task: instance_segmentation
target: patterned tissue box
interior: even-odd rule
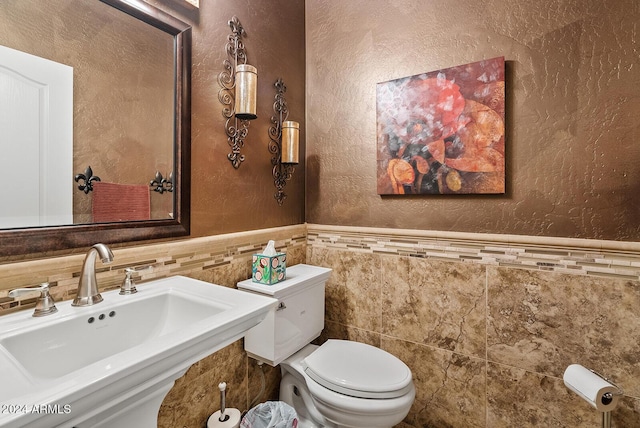
[[[280,281],[286,279],[286,253],[278,253],[274,256],[267,256],[260,254],[254,254],[252,261],[252,278],[253,282],[269,285],[273,285]]]

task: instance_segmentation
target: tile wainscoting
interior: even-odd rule
[[[640,426],[640,280],[640,244],[603,241],[332,226],[300,225],[117,249],[112,265],[98,265],[101,290],[119,287],[126,267],[151,265],[152,269],[140,272],[139,282],[179,274],[231,287],[250,276],[250,257],[273,238],[278,248],[286,251],[289,265],[305,262],[334,269],[327,286],[325,331],[319,341],[329,338],[347,338],[374,344],[397,355],[412,368],[417,388],[416,402],[402,427],[561,427],[600,426],[600,416],[562,383],[563,368],[574,361],[604,373],[625,389],[625,395],[612,416],[614,428]],[[218,409],[218,382],[228,382],[227,406],[246,410],[261,388],[261,370],[266,374],[266,391],[261,400],[277,399],[279,371],[266,365],[260,368],[243,351],[241,340],[197,363],[172,388],[159,413],[159,427],[203,427],[209,414]],[[33,307],[33,301],[24,301],[22,307],[6,297],[8,290],[49,281],[56,300],[73,298],[84,254],[22,262],[0,264],[0,314]]]
[[[330,267],[333,273],[327,286],[325,331],[322,338],[346,338],[376,345],[400,357],[412,369],[417,389],[417,398],[403,425],[415,427],[572,427],[600,426],[602,416],[564,386],[562,375],[567,365],[577,363],[596,370],[615,380],[626,392],[611,416],[615,427],[640,427],[640,253],[638,244],[583,240],[342,227],[319,225],[307,225],[307,263]]]

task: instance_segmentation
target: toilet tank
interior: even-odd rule
[[[238,289],[249,292],[266,295],[279,300],[277,307],[271,310],[262,322],[248,331],[244,339],[245,349],[249,356],[275,366],[308,344],[314,339],[318,337],[324,327],[324,303],[325,283],[331,274],[331,269],[304,264],[300,264],[287,268],[285,280],[273,285],[267,285],[254,282],[250,279],[237,283]]]

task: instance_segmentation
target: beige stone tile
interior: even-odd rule
[[[158,428],[172,428],[176,426],[199,427],[206,426],[208,416],[220,408],[220,395],[218,384],[222,382],[227,382],[226,399],[227,406],[242,409],[246,408],[247,382],[247,358],[243,348],[242,341],[237,341],[230,345],[192,365],[184,376],[177,380],[174,386],[169,392],[160,409],[158,419]]]
[[[176,409],[175,397],[168,395],[165,399],[159,411],[157,418],[157,424],[158,428],[163,427],[176,427],[181,425],[176,423],[175,418],[176,413]]]
[[[568,390],[561,379],[529,372],[518,368],[489,363],[487,367],[487,426],[493,428],[562,427],[570,428],[579,427],[599,427],[601,422],[600,413],[596,411],[574,393]]]
[[[348,326],[330,321],[325,321],[325,327],[318,340],[313,342],[320,345],[329,339],[334,339],[349,340],[369,344],[373,346],[380,347],[380,334],[366,330]]]
[[[245,280],[251,277],[251,256],[247,256],[239,259],[235,259],[230,263],[216,268],[210,269],[212,277],[211,278],[211,282],[216,284],[223,285],[228,287],[235,288],[238,282]]]
[[[247,410],[256,405],[268,401],[277,401],[279,398],[279,386],[281,378],[280,367],[273,367],[267,364],[258,365],[258,361],[252,358],[248,358],[248,377],[249,383],[247,404],[243,410]]]
[[[488,360],[560,378],[569,364],[578,363],[595,370],[619,383],[630,395],[640,396],[640,341],[637,336],[640,329],[640,318],[637,314],[640,306],[640,282],[501,268],[488,268]]]
[[[300,246],[294,247],[287,249],[287,266],[293,266],[297,264],[306,263],[308,258],[306,257],[307,251],[307,245],[305,244]]]
[[[403,421],[399,424],[395,425],[394,428],[414,428],[414,426],[407,423]]]
[[[382,349],[394,354],[408,365],[412,371],[416,390],[416,398],[408,416],[403,421],[413,427],[485,427],[485,385],[486,379],[485,364],[483,360],[427,346],[389,338],[382,336]]]
[[[615,428],[640,427],[640,398],[625,396],[619,400],[618,405],[611,413],[611,417],[612,427]]]
[[[327,320],[334,321],[342,324],[378,332],[381,324],[381,271],[380,256],[372,254],[336,250],[314,249],[311,253],[310,264],[332,268],[333,272],[326,285],[325,298],[326,305],[325,310]]]
[[[381,256],[382,262],[383,299],[382,312],[382,333],[399,338],[469,355],[484,358],[486,350],[485,267],[481,265],[438,261],[412,257]]]

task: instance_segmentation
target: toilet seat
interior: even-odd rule
[[[400,397],[409,393],[413,387],[411,371],[401,360],[391,354],[376,347],[362,343],[342,340],[328,340],[303,360],[302,365],[305,372],[311,379],[329,390],[352,397],[379,399],[388,399]]]

